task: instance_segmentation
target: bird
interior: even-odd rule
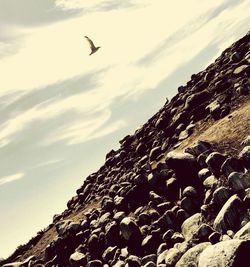
[[[93,42],[89,37],[85,36],[84,36],[88,42],[91,50],[91,53],[88,55],[91,55],[95,53],[100,47],[98,47],[100,46],[96,47]]]

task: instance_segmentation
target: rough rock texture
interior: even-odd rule
[[[133,134],[125,136],[120,142],[120,149],[108,151],[104,164],[94,173],[85,178],[82,185],[68,202],[66,211],[53,217],[53,221],[45,230],[41,231],[25,245],[21,246],[7,259],[1,262],[0,266],[59,267],[77,266],[102,267],[114,266],[119,267],[139,266],[158,267],[174,266],[203,267],[245,266],[241,259],[246,258],[249,263],[250,240],[250,179],[249,175],[250,117],[250,32],[223,52],[220,57],[203,71],[192,75],[187,84],[180,86],[176,95],[169,101],[151,118]]]

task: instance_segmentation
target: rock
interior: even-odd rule
[[[244,173],[236,172],[234,172],[230,174],[228,178],[228,183],[232,190],[237,193],[238,192],[239,192],[250,187],[250,172]]]
[[[232,172],[244,172],[244,167],[239,159],[233,158],[229,158],[227,159],[226,159],[224,163],[223,163],[221,167],[221,171],[225,176],[229,176]]]
[[[8,263],[1,266],[3,267],[26,267],[30,266],[30,262],[31,264],[35,259],[36,261],[36,257],[33,255],[31,256],[30,256],[23,261],[21,262],[16,262]]]
[[[199,206],[197,200],[193,198],[189,197],[185,197],[183,198],[182,199],[180,205],[182,209],[186,211],[189,215],[191,215],[198,211],[199,210]]]
[[[184,221],[181,227],[183,236],[184,236],[186,241],[193,239],[199,228],[202,223],[202,215],[200,213],[196,213]]]
[[[216,187],[218,184],[218,179],[215,179],[217,178],[213,175],[212,175],[208,177],[203,181],[204,188],[205,187],[208,191],[208,189],[212,189]]]
[[[104,267],[103,263],[99,260],[93,260],[88,262],[86,267]]]
[[[186,197],[197,198],[198,196],[198,194],[194,187],[190,186],[189,186],[185,188],[182,193],[182,197]]]
[[[141,246],[143,251],[145,254],[149,254],[156,253],[158,247],[160,243],[160,239],[158,235],[149,235],[147,236],[143,239],[142,244]]]
[[[180,190],[180,186],[178,180],[172,177],[173,178],[168,179],[166,182],[166,194],[169,200],[173,201],[178,199],[179,198]]]
[[[134,255],[130,255],[126,261],[126,263],[125,267],[140,267],[141,265],[141,263],[140,258]]]
[[[182,256],[175,266],[176,267],[185,267],[189,266],[192,267],[198,266],[199,258],[200,254],[202,253],[204,249],[211,245],[211,243],[209,242],[203,242],[191,248],[186,252]]]
[[[248,223],[237,232],[235,233],[234,238],[235,239],[239,239],[250,240],[250,220]]]
[[[114,246],[120,244],[120,234],[119,236],[120,229],[119,224],[118,226],[117,222],[113,221],[105,227],[105,232],[106,242],[108,246]]]
[[[143,266],[146,267],[156,267],[156,264],[153,262],[151,261],[147,263]]]
[[[85,255],[82,253],[76,251],[76,252],[71,255],[69,259],[70,265],[70,266],[74,267],[78,267],[85,266],[87,263],[87,259],[86,255]]]
[[[240,65],[242,66],[238,66],[238,67],[234,69],[233,73],[235,76],[239,76],[248,71],[249,71],[250,67],[249,65]]]
[[[241,200],[237,195],[232,195],[227,201],[221,209],[214,221],[214,222],[213,226],[215,230],[221,233],[226,233],[228,229],[229,230],[237,231],[239,228],[241,220],[243,216],[243,204]]]
[[[217,209],[221,208],[224,204],[229,198],[231,195],[231,191],[227,188],[223,186],[222,186],[218,188],[214,191],[212,201],[216,207]]]
[[[140,249],[141,245],[142,237],[141,231],[137,224],[135,222],[131,217],[126,217],[121,221],[120,225],[120,229],[122,237],[126,240],[129,250],[135,253],[138,253]]]
[[[198,173],[198,175],[200,179],[202,182],[206,180],[205,179],[209,177],[210,175],[211,177],[211,173],[209,169],[205,168],[201,169]]]
[[[159,155],[160,155],[162,151],[161,150],[161,146],[156,146],[158,147],[154,147],[150,152],[149,157],[151,161],[152,161],[156,160]]]
[[[210,97],[210,92],[209,94],[208,90],[205,90],[200,92],[192,94],[191,95],[187,97],[185,105],[185,109],[190,110],[198,106],[207,101]]]
[[[174,248],[170,248],[166,253],[165,260],[166,267],[170,267],[175,266],[175,265],[178,261],[182,255],[180,251],[178,249]]]
[[[250,168],[250,146],[245,146],[241,152],[239,154],[239,159],[243,161],[244,165],[248,168]]]
[[[218,176],[220,174],[220,170],[222,165],[226,159],[226,156],[221,154],[222,153],[215,152],[211,152],[213,153],[210,153],[206,160],[206,164],[207,164],[209,170],[216,176]]]
[[[248,262],[249,261],[250,241],[238,240],[230,240],[226,241],[223,241],[211,246],[209,246],[203,250],[203,251],[200,255],[198,266],[201,267],[237,267],[246,266],[246,262]]]
[[[141,260],[141,264],[144,266],[145,265],[149,262],[154,262],[155,263],[157,259],[157,255],[155,254],[151,254],[144,256]]]
[[[176,177],[182,187],[189,185],[193,185],[196,189],[201,187],[201,184],[198,178],[198,173],[199,167],[197,162],[193,156],[191,154],[187,153],[178,153],[174,151],[172,151],[168,153],[166,158],[166,162],[169,167],[169,168],[173,169],[176,175]]]
[[[221,237],[221,234],[217,232],[214,232],[210,234],[208,238],[208,240],[212,243],[210,244],[215,244],[219,242]]]
[[[194,156],[194,157],[198,157],[201,154],[205,152],[210,150],[211,148],[211,144],[208,144],[210,143],[204,141],[198,140],[198,141],[194,143],[191,147],[189,147],[184,151],[186,152]]]
[[[113,260],[116,252],[117,250],[117,246],[112,246],[114,247],[109,246],[109,248],[108,246],[104,252],[103,251],[102,257],[103,261],[107,263],[108,263],[108,262]]]
[[[184,238],[182,234],[178,232],[174,232],[172,236],[171,235],[171,240],[173,244],[178,243],[180,243],[184,241]]]

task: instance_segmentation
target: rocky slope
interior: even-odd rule
[[[247,266],[250,258],[250,98],[250,32],[224,51],[218,59],[203,71],[193,75],[186,85],[178,87],[178,94],[133,134],[120,141],[120,149],[110,151],[106,156],[105,164],[96,172],[88,176],[77,193],[67,204],[67,208],[62,214],[54,216],[53,223],[26,244],[22,246],[8,259],[2,262],[2,266],[57,266],[61,267],[72,266],[106,267],[111,266],[180,267],[195,266],[202,267]]]

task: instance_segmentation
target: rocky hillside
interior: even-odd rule
[[[86,178],[74,197],[67,204],[67,208],[62,214],[54,216],[53,223],[26,244],[19,247],[10,258],[2,262],[2,266],[77,267],[81,266],[96,267],[108,266],[119,267],[125,266],[166,267],[224,267],[249,266],[250,255],[250,98],[250,32],[224,51],[218,59],[203,71],[193,75],[186,85],[178,87],[178,94],[132,135],[127,136],[120,141],[120,149],[107,153],[105,164],[97,171]]]

